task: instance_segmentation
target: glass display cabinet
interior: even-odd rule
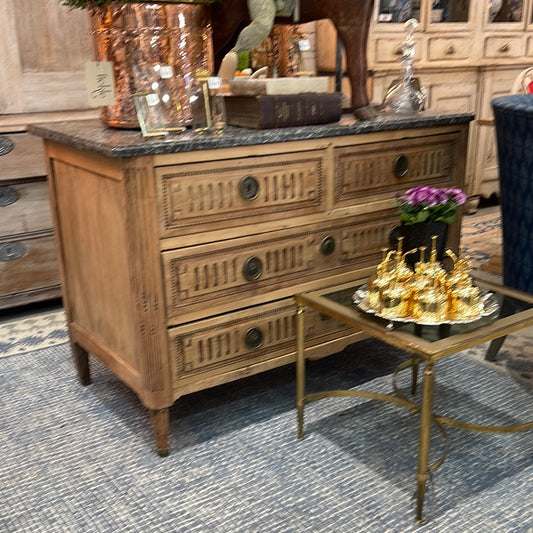
[[[398,77],[401,67],[400,60],[405,37],[404,22],[412,17],[420,22],[415,35],[414,75],[427,92],[425,107],[433,110],[474,112],[477,120],[472,124],[467,161],[467,191],[471,197],[470,208],[474,208],[480,196],[487,197],[499,193],[496,147],[490,102],[493,98],[510,93],[515,81],[522,70],[533,65],[533,1],[526,0],[377,0],[368,43],[368,64],[370,72],[370,91],[372,101],[380,105],[392,81]],[[329,21],[320,21],[317,25],[317,68],[320,73],[335,72],[335,41]],[[343,83],[343,91],[348,88]]]

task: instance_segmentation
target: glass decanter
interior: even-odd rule
[[[413,36],[414,32],[418,26],[418,21],[412,18],[404,23],[406,34],[406,38],[402,50],[401,65],[402,63],[402,77],[391,85],[385,96],[384,101],[382,106],[386,113],[408,115],[417,113],[422,109],[426,96],[424,89],[418,86],[418,81],[413,76],[413,63],[415,52],[415,42]]]

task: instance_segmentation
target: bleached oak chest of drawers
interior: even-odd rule
[[[292,362],[295,354],[294,293],[368,276],[387,245],[389,232],[398,220],[391,202],[395,194],[417,184],[454,187],[463,185],[470,114],[457,114],[273,130],[260,132],[234,128],[217,137],[200,137],[188,132],[172,138],[143,141],[138,132],[110,130],[93,121],[34,126],[32,132],[45,138],[50,186],[65,303],[73,352],[82,383],[89,383],[88,352],[99,358],[125,383],[134,390],[151,414],[158,453],[167,454],[168,409],[179,396]],[[361,336],[317,314],[307,320],[308,356],[320,357],[334,353]],[[450,245],[457,245],[457,232],[452,232]]]

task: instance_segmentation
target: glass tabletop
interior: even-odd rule
[[[529,294],[483,281],[475,280],[477,286],[484,291],[490,291],[492,300],[497,303],[496,310],[488,315],[469,322],[434,324],[418,324],[414,322],[403,322],[382,318],[359,308],[354,302],[354,293],[363,286],[364,281],[346,283],[333,287],[298,294],[294,297],[298,303],[308,306],[345,324],[359,328],[377,338],[412,353],[437,359],[506,335],[510,333],[533,325],[533,294]]]
[[[499,292],[491,291],[493,300],[498,304],[495,312],[472,321],[448,324],[427,324],[421,325],[414,322],[398,321],[391,320],[368,314],[361,310],[359,312],[391,329],[411,334],[429,341],[433,341],[446,338],[461,333],[468,332],[493,323],[502,318],[511,316],[529,309],[533,309],[533,304]],[[357,309],[353,296],[360,285],[350,287],[324,294],[324,298],[348,307]]]

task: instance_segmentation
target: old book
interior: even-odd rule
[[[242,96],[225,96],[227,123],[231,125],[259,129],[280,128],[284,127],[323,124],[338,121],[341,116],[341,93],[303,93],[299,94]]]
[[[329,84],[329,78],[326,76],[321,77],[315,76],[299,76],[297,77],[259,78],[244,78],[236,77],[230,81],[230,87],[232,94],[237,95],[281,94],[319,93],[324,93],[328,92]]]

